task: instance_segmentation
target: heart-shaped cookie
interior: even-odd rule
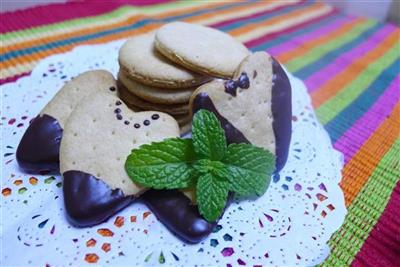
[[[190,104],[190,110],[194,113],[200,109],[206,109],[215,113],[220,121],[226,135],[228,143],[251,143],[257,146],[267,149],[276,155],[276,168],[278,172],[286,163],[291,136],[291,87],[290,82],[285,72],[279,63],[273,58],[265,52],[257,52],[244,59],[237,69],[232,80],[215,80],[205,84],[198,88],[191,97]]]
[[[64,179],[63,186],[66,210],[71,223],[78,226],[88,226],[100,223],[131,202],[133,198],[143,192],[143,188],[133,183],[127,175],[124,168],[126,158],[134,148],[138,148],[140,145],[162,140],[166,138],[179,137],[179,128],[177,122],[170,116],[164,113],[151,111],[143,112],[133,112],[116,96],[104,93],[94,93],[83,100],[76,107],[66,122],[60,149],[60,170]]]
[[[54,172],[59,172],[59,148],[65,123],[69,115],[81,99],[95,92],[109,92],[116,95],[116,82],[112,74],[103,70],[96,70],[82,73],[65,84],[32,122],[23,136],[19,144],[16,155],[17,160],[20,167],[29,173]]]

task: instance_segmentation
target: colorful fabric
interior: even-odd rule
[[[342,185],[349,212],[343,225],[330,240],[331,254],[323,265],[390,266],[400,262],[400,116],[400,29],[394,25],[382,23],[369,19],[345,15],[328,5],[313,1],[247,1],[243,2],[169,1],[154,0],[150,1],[86,1],[55,4],[2,14],[0,26],[1,36],[1,55],[0,59],[1,83],[11,82],[29,73],[40,60],[50,55],[68,51],[79,45],[103,43],[150,31],[169,21],[180,20],[211,26],[230,33],[252,50],[265,50],[282,62],[295,75],[305,81],[320,121],[324,124],[330,135],[335,148],[344,154],[345,162]]]

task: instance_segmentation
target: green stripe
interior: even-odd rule
[[[345,34],[335,38],[332,40],[322,45],[319,45],[306,53],[289,61],[285,65],[291,72],[295,72],[299,70],[307,65],[311,64],[328,53],[342,46],[342,45],[355,39],[361,34],[371,28],[378,23],[372,20],[369,20],[365,22],[359,22],[358,24]]]
[[[399,58],[399,43],[396,43],[392,48],[376,61],[373,63],[368,65],[361,74],[353,78],[356,78],[332,98],[320,106],[316,111],[319,119],[322,124],[326,124],[336,116],[360,95],[381,73],[385,69],[390,66],[393,62]]]
[[[329,244],[332,249],[331,253],[327,260],[322,264],[325,266],[349,266],[364,243],[383,212],[390,198],[392,192],[396,184],[400,179],[400,164],[398,164],[398,156],[400,152],[400,139],[397,139],[390,150],[384,156],[381,160],[366,184],[348,208],[348,213],[342,226],[330,239]]]
[[[120,17],[132,12],[133,11],[137,11],[138,14],[144,14],[153,12],[158,11],[167,11],[175,9],[179,7],[192,6],[205,4],[209,1],[202,2],[198,2],[194,4],[192,1],[180,1],[178,2],[171,2],[152,6],[140,7],[128,6],[124,6],[105,14],[94,16],[76,19],[69,20],[58,23],[46,25],[38,27],[2,34],[1,38],[5,41],[15,38],[26,37],[31,37],[37,34],[45,32],[51,32],[59,30],[64,30],[65,28],[81,26],[86,24],[90,24],[98,22],[103,22],[108,20],[112,20],[116,17]]]

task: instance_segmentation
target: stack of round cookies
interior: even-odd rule
[[[155,110],[168,113],[177,120],[181,128],[181,134],[190,131],[191,119],[189,112],[189,100],[192,94],[199,86],[215,77],[224,78],[229,78],[233,76],[234,71],[238,65],[248,54],[247,48],[228,35],[215,29],[181,22],[174,22],[165,25],[155,32],[136,36],[126,41],[119,51],[119,61],[120,69],[118,75],[118,88],[120,98],[132,109],[137,111],[146,110]]]

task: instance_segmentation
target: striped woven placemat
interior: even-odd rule
[[[382,23],[369,19],[345,15],[328,5],[313,1],[282,1],[274,2],[242,1],[219,2],[197,1],[120,1],[111,2],[83,1],[55,4],[2,14],[0,22],[1,40],[1,55],[0,60],[1,84],[14,81],[30,72],[40,60],[50,55],[67,51],[79,45],[102,43],[127,37],[131,35],[150,31],[169,21],[180,20],[208,25],[229,33],[244,43],[250,50],[265,50],[277,58],[295,75],[306,83],[319,119],[328,130],[335,148],[345,155],[342,186],[349,211],[343,226],[330,240],[331,254],[324,265],[393,266],[400,262],[400,134],[400,29],[393,25]]]

